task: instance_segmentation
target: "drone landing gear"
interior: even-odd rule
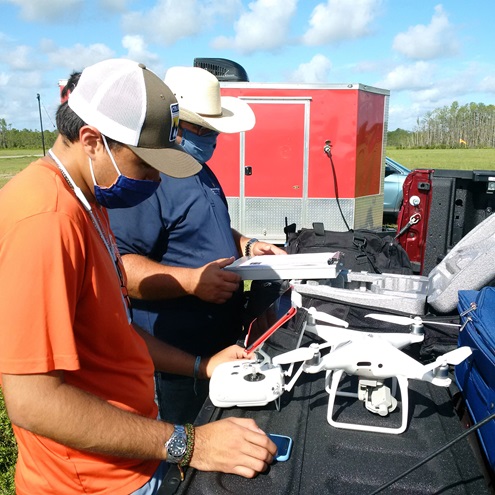
[[[372,412],[381,416],[385,416],[396,408],[397,401],[388,387],[384,386],[382,382],[378,382],[374,380],[360,379],[358,389],[358,393],[344,392],[339,392],[338,389],[339,384],[345,372],[342,369],[327,373],[327,383],[331,383],[331,387],[327,390],[329,394],[329,402],[327,415],[327,419],[330,425],[337,428],[355,430],[395,434],[403,433],[407,429],[408,411],[408,379],[399,375],[397,378],[401,395],[402,405],[402,414],[401,425],[398,427],[386,427],[339,422],[333,419],[336,396],[341,396],[356,397],[364,402],[367,409]]]

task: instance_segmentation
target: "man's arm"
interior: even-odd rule
[[[196,357],[169,344],[156,338],[135,324],[133,326],[145,341],[153,361],[155,368],[160,371],[187,376],[193,376]],[[198,378],[203,379],[211,377],[214,369],[218,364],[239,359],[250,359],[254,354],[248,353],[241,346],[233,345],[224,349],[211,357],[204,357],[201,359]]]
[[[166,459],[164,445],[173,431],[172,425],[128,412],[111,405],[97,397],[65,383],[63,371],[55,371],[50,373],[25,375],[2,374],[2,386],[8,413],[13,424],[37,434],[51,439],[66,446],[101,454],[144,459]],[[266,469],[277,448],[252,420],[230,419],[208,424],[196,429],[196,438],[191,466],[201,470],[228,472],[251,478]]]
[[[137,299],[157,300],[181,297],[188,295],[193,295],[205,301],[220,304],[226,302],[238,288],[241,279],[237,274],[223,270],[224,267],[230,265],[235,258],[224,258],[209,263],[199,268],[189,268],[164,265],[137,254],[126,254],[121,257],[126,271],[127,279],[127,286],[130,296]]]
[[[69,447],[105,454],[126,457],[150,459],[159,459],[164,457],[163,444],[171,435],[173,427],[169,424],[146,418],[115,407],[93,395],[65,383],[63,370],[41,374],[19,375],[2,374],[2,386],[8,413],[13,424],[37,434],[54,440]]]

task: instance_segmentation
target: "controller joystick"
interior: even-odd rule
[[[244,376],[244,379],[249,382],[259,382],[265,379],[265,375],[259,372],[253,370],[253,372]]]
[[[259,382],[265,379],[265,375],[260,371],[261,369],[261,364],[258,360],[255,362],[253,362],[248,365],[244,368],[247,372],[250,368],[251,372],[244,375],[244,380],[245,380],[249,382]]]

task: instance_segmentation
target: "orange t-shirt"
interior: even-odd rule
[[[120,283],[109,254],[90,217],[58,170],[43,160],[38,160],[16,176],[0,192],[0,333],[0,373],[27,374],[63,370],[66,383],[87,391],[116,406],[150,418],[156,418],[157,410],[154,400],[153,364],[144,341],[129,324],[122,299]],[[16,494],[128,494],[145,484],[157,467],[158,461],[103,456],[73,449],[14,426],[19,452],[16,473]],[[102,223],[109,224],[104,210],[98,212]]]

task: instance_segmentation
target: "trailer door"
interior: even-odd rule
[[[227,196],[232,220],[232,226],[245,235],[279,243],[286,239],[283,230],[286,216],[290,219],[302,219],[304,199],[307,195],[308,161],[308,147],[309,119],[309,98],[271,97],[246,98],[256,116],[256,125],[252,130],[238,135],[222,135],[215,155],[214,170],[218,174]],[[237,174],[232,169],[221,171],[226,161],[219,159],[229,148],[231,164],[237,154],[240,167]],[[240,181],[235,184],[235,177]]]

